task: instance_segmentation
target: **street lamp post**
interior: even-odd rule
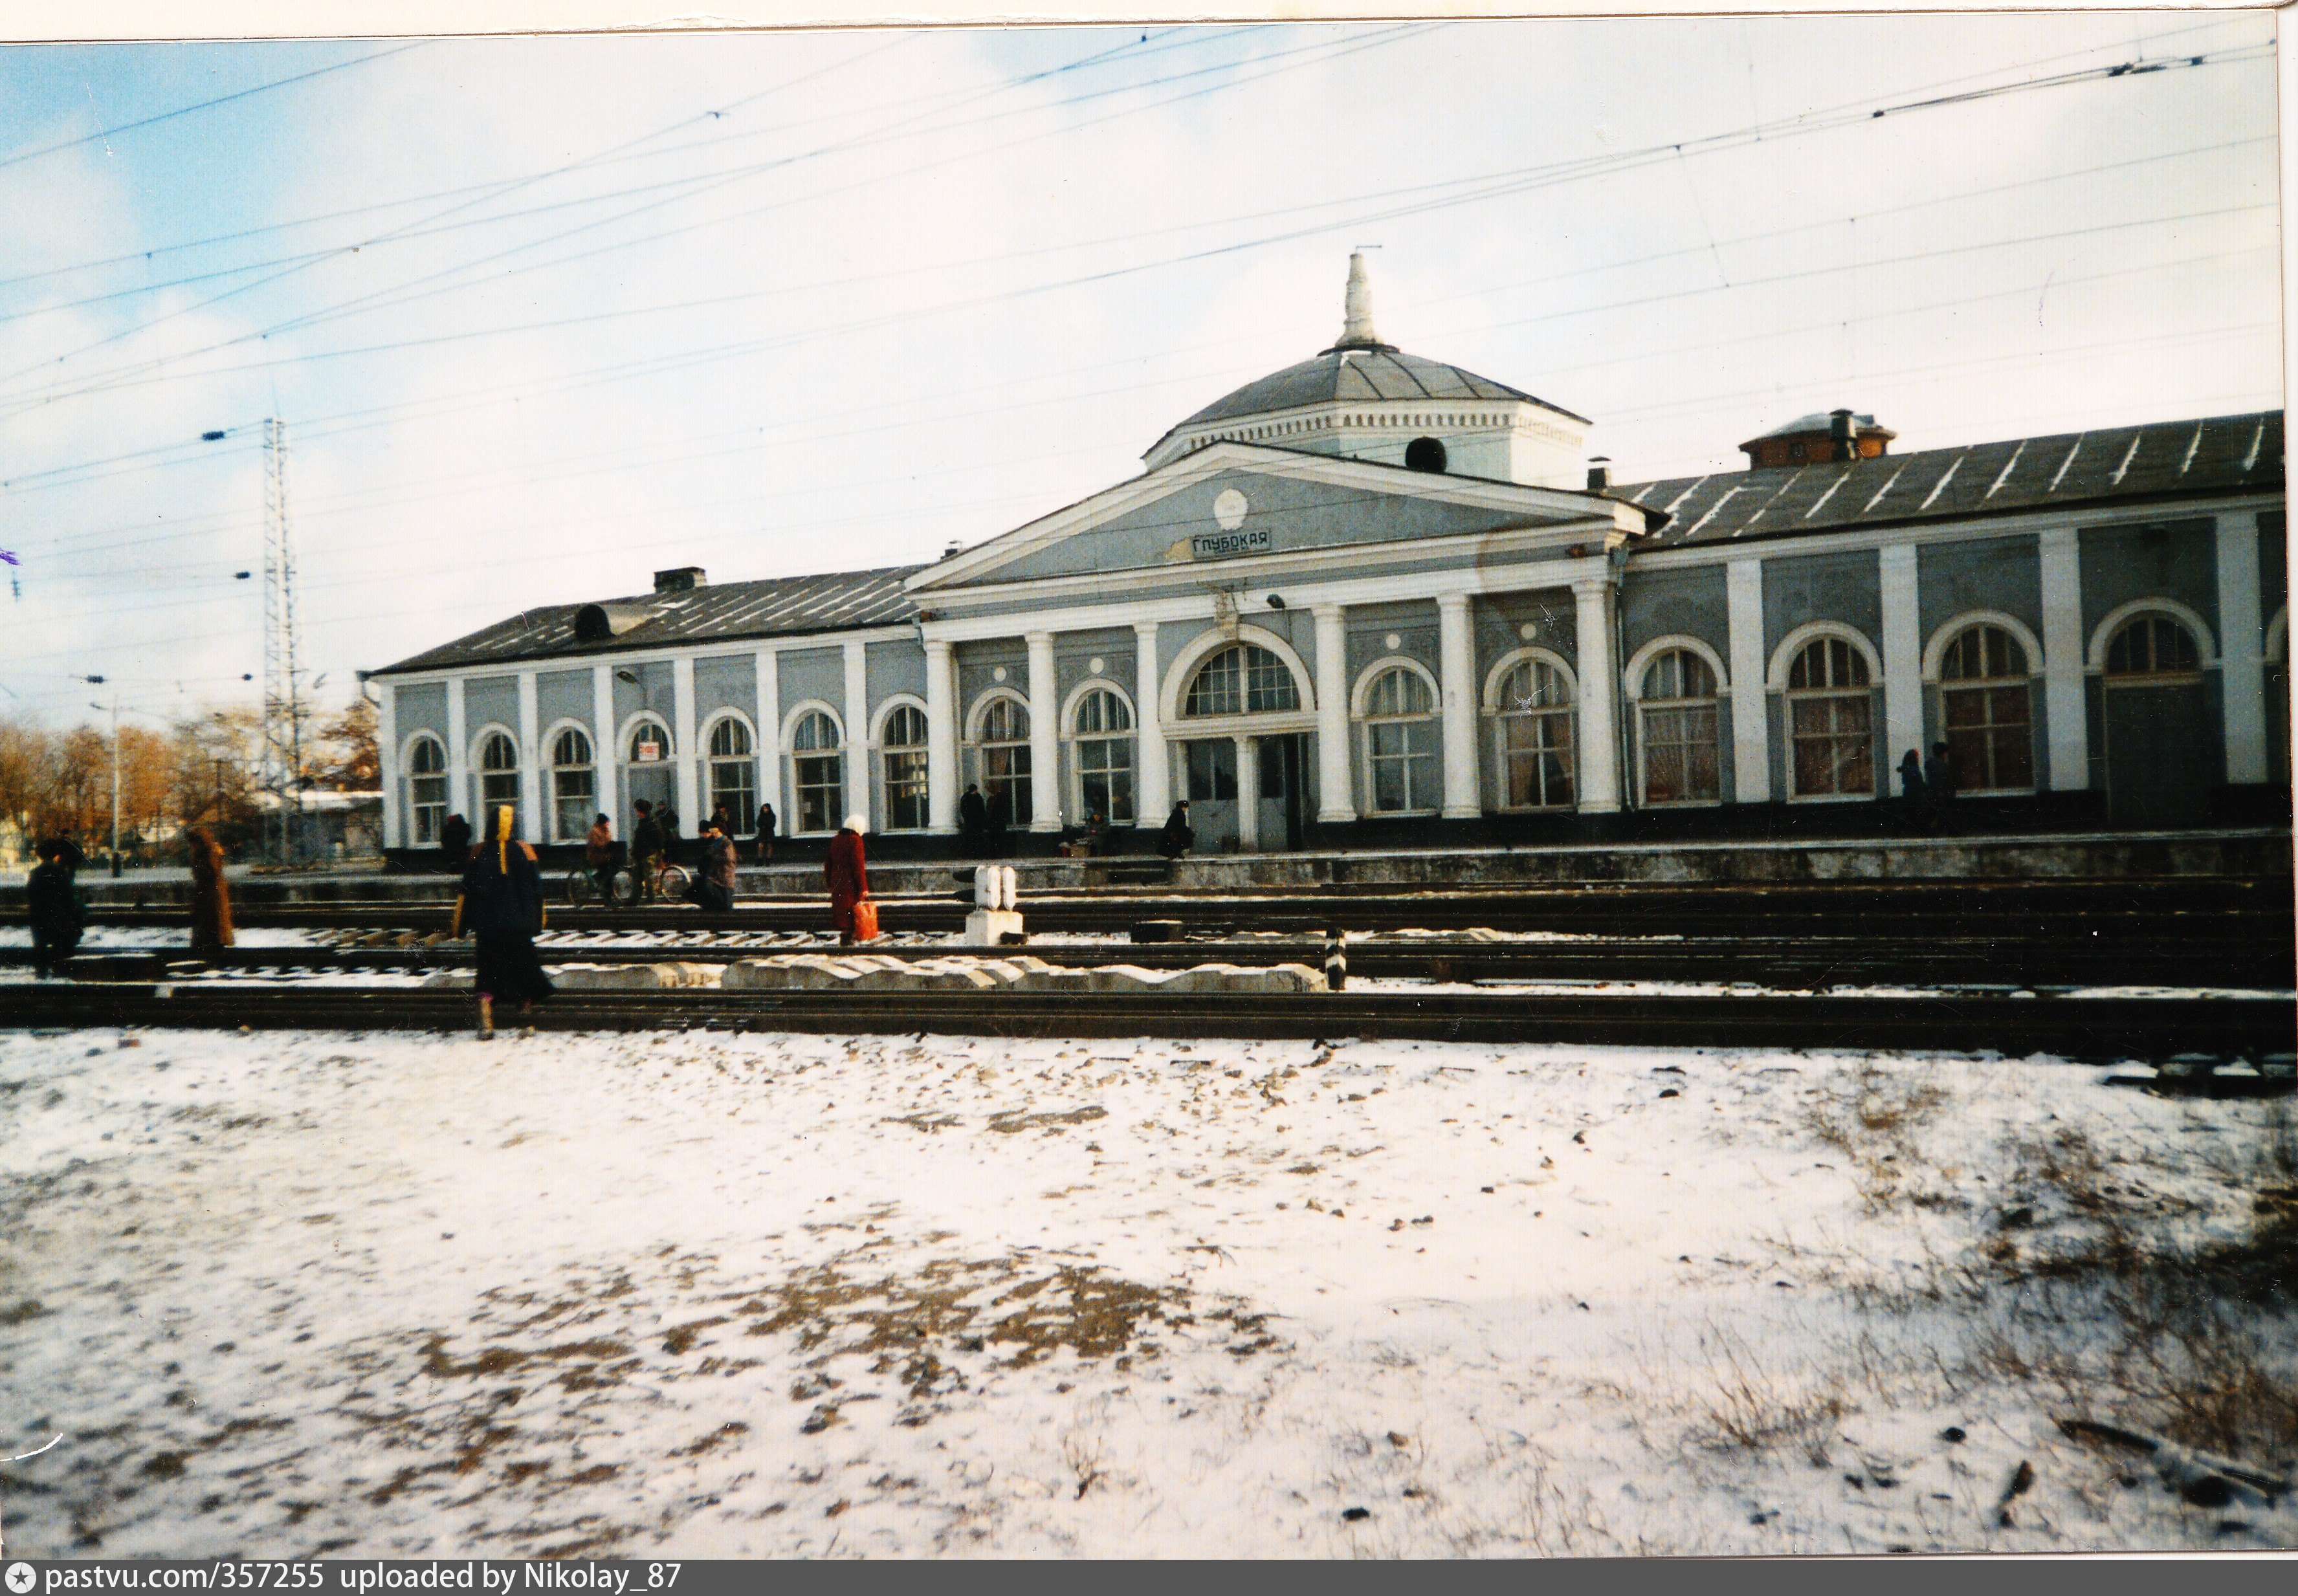
[[[115,879],[122,875],[120,832],[120,813],[121,785],[118,690],[115,687],[109,709],[111,724],[112,754],[111,848],[110,873]],[[83,679],[91,685],[105,685],[105,677],[93,674]],[[92,703],[90,707],[103,712],[107,706]]]

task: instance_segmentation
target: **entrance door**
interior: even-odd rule
[[[1199,852],[1235,848],[1238,837],[1236,746],[1230,737],[1186,741],[1181,744],[1191,823]]]
[[[618,836],[626,842],[633,835],[637,819],[635,806],[641,799],[649,802],[657,817],[672,802],[674,788],[673,766],[667,761],[628,764],[624,765],[622,798],[624,813]]]
[[[1259,740],[1260,806],[1257,815],[1260,846],[1263,851],[1297,851],[1303,845],[1305,734],[1288,734]]]
[[[2112,824],[2153,828],[2193,826],[2203,820],[2214,781],[2203,687],[2198,685],[2109,686],[2104,689],[2109,816]]]

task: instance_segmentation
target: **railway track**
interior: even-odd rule
[[[1608,937],[1495,942],[1455,935],[1352,941],[1346,951],[1353,976],[1446,983],[1645,982],[1744,983],[1792,990],[1883,985],[1937,987],[2148,986],[2283,989],[2293,984],[2293,950],[2287,940],[2261,935],[2190,937],[2167,945],[2097,938]],[[208,963],[216,971],[285,975],[360,972],[417,972],[468,966],[475,958],[469,943],[445,942],[439,934],[362,926],[337,933],[332,946],[234,949]],[[796,951],[834,951],[832,942],[804,934],[692,929],[644,933],[645,941],[588,942],[599,933],[547,933],[539,947],[547,963],[637,964],[670,960],[719,962]],[[1081,943],[1037,937],[1026,951],[1050,963],[1071,967],[1119,963],[1166,970],[1213,962],[1259,967],[1281,962],[1323,963],[1323,939],[1278,936],[1138,944]],[[74,970],[103,978],[161,980],[186,965],[188,948],[83,952]],[[945,942],[882,939],[868,950],[895,958],[921,959],[971,951]],[[0,950],[0,964],[29,962],[29,949]]]
[[[1497,929],[1606,934],[1797,935],[2123,938],[2157,942],[2189,936],[2291,936],[2294,909],[2287,880],[2203,880],[1843,883],[1758,886],[1602,884],[1469,891],[1318,887],[1249,893],[1101,889],[1033,894],[1021,906],[1035,933],[1120,934],[1141,920],[1172,919],[1197,935],[1218,936],[1242,931],[1288,932]],[[754,898],[721,915],[663,904],[620,909],[553,908],[554,924],[571,928],[810,930],[824,923],[820,898]],[[343,901],[321,904],[241,904],[235,917],[249,927],[439,929],[447,924],[448,903]],[[952,894],[880,897],[880,923],[889,931],[945,932],[962,926],[967,905]],[[182,908],[98,906],[89,917],[96,925],[158,926],[186,924]],[[0,909],[0,924],[22,922],[21,909]]]
[[[1933,995],[1345,993],[1237,996],[1152,993],[927,992],[768,992],[694,991],[563,994],[535,1011],[533,1027],[550,1032],[692,1030],[1082,1037],[1415,1039],[1484,1043],[2038,1052],[2086,1059],[2150,1059],[2196,1055],[2281,1062],[2292,1053],[2294,1009],[2287,998]],[[471,1006],[455,994],[408,988],[266,987],[252,983],[73,983],[0,985],[0,1028],[128,1027],[452,1032],[468,1028]]]

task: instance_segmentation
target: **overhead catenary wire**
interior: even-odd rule
[[[1713,150],[1732,143],[1806,135],[1897,111],[1918,110],[1928,111],[2014,92],[2025,92],[2128,76],[2128,66],[2087,69],[2013,85],[1995,86],[1881,107],[1868,106],[1822,116],[1790,119],[1781,125],[1740,130],[1584,160],[1563,164],[1567,170],[1546,172],[1530,182],[1573,180],[1597,171],[1614,169],[1660,159],[1674,158],[1689,150]],[[1148,267],[1128,267],[1069,279],[1063,285],[1075,286],[1182,261],[1208,259],[1332,230],[1333,226],[1359,226],[1368,219],[1393,219],[1447,205],[1469,202],[1477,199],[1498,197],[1497,193],[1483,193],[1425,202],[1421,204],[1391,209],[1370,218],[1354,218],[1343,222],[1194,251]],[[152,362],[144,368],[130,367],[86,379],[78,387],[65,385],[11,395],[13,409],[34,407],[54,402],[58,399],[142,384],[136,373],[150,368]],[[226,349],[258,337],[267,337],[290,327],[314,325],[313,315],[160,359],[161,366]],[[2236,50],[2170,64],[2189,67],[2250,59],[2256,53]],[[215,375],[251,368],[245,366],[207,370],[186,374]],[[657,240],[667,234],[654,235],[607,247],[618,249]],[[1047,135],[1032,135],[1027,143]],[[407,302],[404,299],[388,301],[393,304]],[[1513,185],[1501,192],[1517,192]]]

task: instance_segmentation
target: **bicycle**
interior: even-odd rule
[[[682,902],[694,878],[686,868],[676,864],[656,860],[650,872],[654,901],[665,903]],[[612,879],[616,901],[625,907],[638,905],[644,883],[637,868],[625,866],[617,868]]]

